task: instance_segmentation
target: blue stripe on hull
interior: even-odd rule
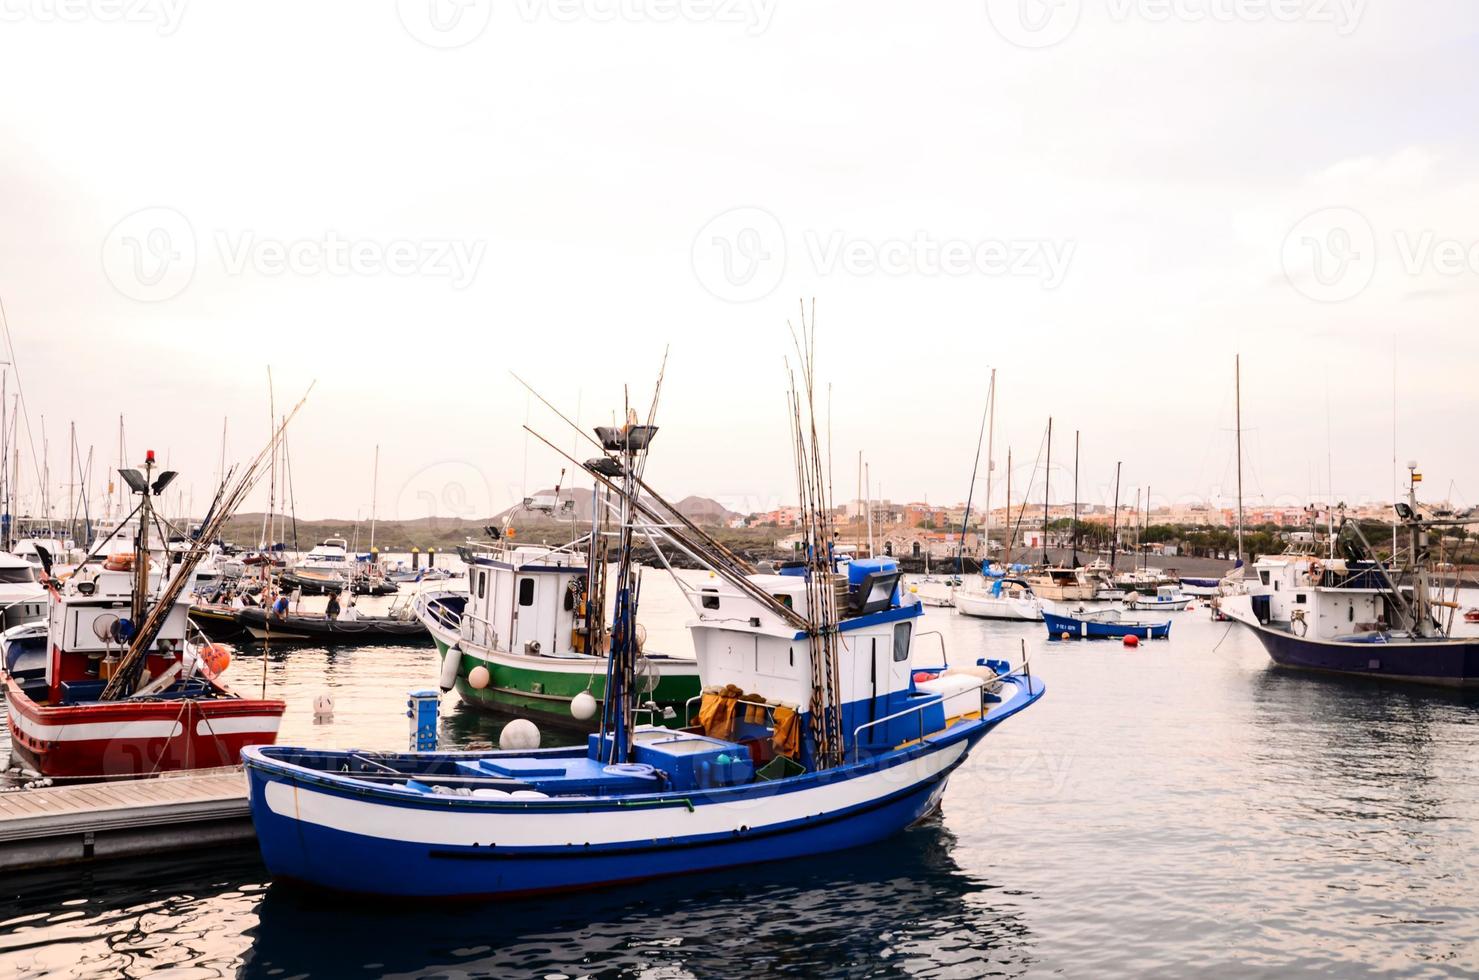
[[[874,843],[902,831],[934,809],[951,769],[898,793],[827,817],[812,818],[793,828],[645,849],[563,849],[551,854],[501,854],[492,848],[466,848],[369,838],[295,820],[273,813],[263,800],[264,776],[253,771],[253,816],[265,862],[273,876],[296,880],[337,891],[406,897],[473,898],[515,896],[596,888],[629,881],[692,873],[763,862],[800,858]]]
[[[1314,641],[1273,629],[1258,627],[1256,633],[1272,660],[1279,665],[1292,668],[1449,686],[1479,686],[1479,641],[1450,640],[1431,643],[1351,643]]]

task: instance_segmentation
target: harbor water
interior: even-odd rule
[[[1211,620],[1204,608],[1175,615],[1171,639],[1128,648],[1113,642],[1049,642],[1042,624],[989,623],[931,609],[915,652],[916,665],[937,664],[941,642],[951,661],[1030,655],[1032,671],[1049,685],[1046,699],[987,738],[952,780],[937,818],[867,850],[535,901],[448,907],[361,901],[274,885],[251,847],[7,876],[0,880],[0,975],[32,977],[144,976],[171,967],[181,976],[735,977],[1183,976],[1208,970],[1224,976],[1457,976],[1479,972],[1479,694],[1321,677],[1275,669],[1248,629]],[[435,683],[436,654],[423,646],[239,650],[228,675],[238,689],[286,698],[283,743],[399,750],[406,744],[405,692]],[[641,598],[651,649],[687,652],[686,604],[665,574],[648,573]],[[447,695],[441,729],[443,745],[494,746],[503,720],[460,707]],[[325,692],[335,700],[332,720],[314,721],[311,704]]]

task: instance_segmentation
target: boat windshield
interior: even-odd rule
[[[27,566],[25,567],[0,567],[0,584],[14,584],[35,583],[37,579],[34,567]]]

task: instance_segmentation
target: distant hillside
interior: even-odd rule
[[[557,497],[554,487],[530,494],[532,510],[521,504],[494,515],[492,522],[500,523],[511,516],[516,523],[524,520],[553,519],[562,522],[588,523],[592,517],[592,490],[580,488],[561,488]],[[712,499],[696,496],[689,496],[673,504],[681,515],[701,526],[723,527],[740,515],[734,514]]]
[[[553,488],[530,495],[537,508],[518,506],[487,518],[469,519],[445,517],[428,517],[402,521],[378,521],[375,530],[375,547],[383,552],[433,548],[449,552],[470,538],[482,539],[485,526],[500,525],[511,515],[515,527],[557,532],[560,525],[588,524],[591,519],[591,490],[582,489],[561,489],[557,504]],[[305,551],[329,537],[342,537],[361,552],[369,549],[370,522],[344,519],[284,521],[280,518],[282,530],[279,535],[289,549]],[[736,516],[709,498],[690,496],[674,504],[681,514],[701,526],[724,527]],[[226,525],[224,539],[244,548],[256,547],[261,535],[264,515],[260,513],[237,514]],[[572,501],[572,510],[565,505]]]

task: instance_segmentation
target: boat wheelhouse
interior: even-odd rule
[[[1077,602],[1094,600],[1098,587],[1083,568],[1047,567],[1025,578],[1034,593],[1041,600],[1060,602]]]
[[[44,620],[46,616],[48,593],[38,578],[38,569],[25,559],[9,553],[0,553],[0,630]]]
[[[508,543],[506,528],[499,542],[470,543],[459,551],[467,568],[466,589],[424,590],[416,596],[414,612],[430,633],[442,659],[442,689],[456,689],[460,698],[471,706],[508,713],[526,714],[547,722],[587,729],[594,723],[591,718],[574,718],[570,708],[575,697],[587,692],[599,705],[605,698],[606,653],[589,650],[587,614],[588,555],[572,546],[556,547]],[[656,716],[676,720],[679,709],[699,691],[698,667],[693,659],[642,651]]]

